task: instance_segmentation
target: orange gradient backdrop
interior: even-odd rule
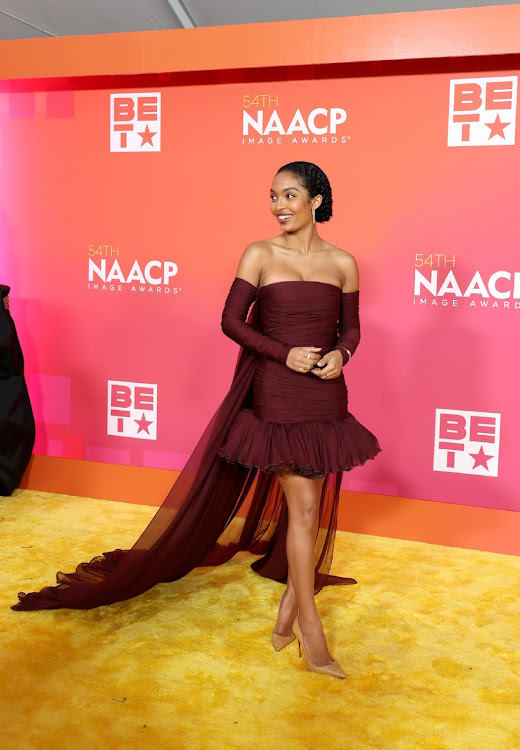
[[[26,356],[27,377],[38,425],[35,454],[23,486],[158,505],[224,394],[233,372],[237,347],[220,333],[220,312],[243,248],[251,241],[277,233],[269,214],[268,191],[273,173],[284,162],[302,158],[320,164],[329,176],[334,190],[335,216],[321,231],[324,238],[356,254],[362,277],[362,345],[346,371],[352,412],[379,437],[384,452],[375,461],[345,476],[340,528],[513,553],[519,552],[514,427],[519,406],[514,374],[516,361],[507,343],[517,337],[519,310],[441,306],[414,293],[414,275],[422,258],[437,256],[435,270],[446,278],[446,258],[454,257],[459,283],[466,286],[475,273],[516,272],[517,231],[512,221],[519,146],[447,148],[450,79],[518,76],[510,23],[520,17],[518,6],[450,12],[433,12],[250,27],[156,33],[157,48],[148,34],[118,35],[110,52],[107,38],[50,41],[40,75],[62,78],[37,82],[33,63],[42,53],[42,40],[0,43],[0,64],[9,76],[0,95],[2,190],[2,282],[13,285],[12,306]],[[436,408],[498,413],[502,416],[499,476],[432,471]],[[157,94],[161,93],[161,151],[110,152],[110,95]],[[157,384],[157,440],[107,434],[107,381]],[[179,272],[164,284],[102,284],[91,264],[111,266],[116,259],[125,278],[137,260],[140,270],[153,260],[156,275],[175,264]],[[265,63],[265,43],[294,31],[298,40],[293,62],[301,67],[250,70]],[[237,70],[184,73],[186,62],[174,61],[185,41],[206,55],[192,68],[209,67],[208,45],[215,50],[214,64]],[[485,54],[509,53],[500,66],[496,59],[423,62],[412,58],[474,54],[480,48],[482,24],[487,23]],[[284,133],[298,110],[306,120],[317,109],[315,134]],[[244,111],[257,122],[262,110],[264,127],[275,109],[274,131],[262,138],[251,121],[244,136]],[[128,66],[124,78],[64,79],[66,75],[113,73],[123,58]],[[86,44],[103,50],[104,67],[85,62]],[[449,44],[428,31],[431,22],[451,30]],[[337,29],[357,40],[347,56]],[[272,66],[287,63],[285,44],[278,55],[269,55]],[[129,53],[149,50],[138,66]],[[256,59],[243,41],[256,38]],[[397,27],[404,33],[401,47],[394,42]],[[330,116],[335,110],[339,123],[331,133]],[[307,60],[297,51],[307,39]],[[243,42],[230,51],[230,37]],[[423,32],[411,45],[413,28]]]

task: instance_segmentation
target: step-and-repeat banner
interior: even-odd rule
[[[335,217],[319,229],[324,238],[356,255],[361,273],[362,342],[346,371],[352,413],[379,437],[383,451],[376,459],[344,476],[346,489],[520,511],[516,427],[520,418],[518,333],[520,318],[520,276],[517,184],[520,162],[516,125],[518,72],[479,72],[471,76],[438,74],[285,81],[200,83],[167,87],[0,94],[1,219],[0,282],[12,285],[12,310],[25,352],[27,380],[37,422],[36,453],[112,463],[172,469],[180,469],[230,384],[238,349],[220,330],[221,309],[245,245],[279,232],[269,209],[269,187],[278,167],[291,160],[314,161],[326,171],[333,187]]]

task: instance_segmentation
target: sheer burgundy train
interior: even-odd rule
[[[106,552],[89,563],[81,563],[73,574],[57,573],[57,585],[27,594],[21,593],[14,610],[65,608],[88,609],[137,596],[158,583],[176,580],[198,566],[223,564],[241,549],[262,556],[250,565],[258,574],[285,583],[288,569],[285,546],[288,517],[283,493],[274,472],[277,468],[290,469],[306,476],[326,476],[321,494],[319,531],[316,544],[315,593],[326,585],[356,583],[352,578],[330,575],[342,473],[376,456],[380,449],[376,438],[347,411],[347,391],[343,375],[328,382],[310,373],[296,373],[284,365],[291,346],[321,346],[324,354],[339,344],[353,352],[359,340],[358,292],[345,293],[332,284],[308,281],[277,282],[258,289],[245,280],[236,278],[226,300],[222,322],[223,330],[242,346],[231,387],[164,502],[131,550]]]

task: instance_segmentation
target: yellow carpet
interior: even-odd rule
[[[150,507],[19,490],[13,497],[0,499],[3,555],[0,600],[0,749],[70,750],[140,749],[207,750],[366,750],[513,750],[520,747],[520,558],[339,532],[332,572],[357,577],[358,586],[325,588],[316,598],[332,651],[349,676],[343,681],[308,673],[294,643],[278,654],[269,642],[282,587],[250,571],[251,554],[240,553],[223,567],[198,569],[174,584],[163,584],[133,600],[89,611],[12,612],[18,590],[31,591],[53,582],[56,570],[72,571],[77,563],[109,549],[130,546],[156,509]]]

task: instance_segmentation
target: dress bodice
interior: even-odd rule
[[[330,283],[298,280],[277,282],[260,287],[258,294],[261,329],[264,334],[292,346],[308,346],[321,347],[324,355],[335,347],[337,342],[338,321],[341,310],[341,289]],[[311,372],[304,373],[296,372],[282,363],[262,358],[256,371],[253,384],[253,410],[256,418],[267,422],[288,423],[314,421],[336,422],[347,417],[348,399],[343,374],[329,381],[322,380]]]
[[[296,280],[276,282],[260,287],[258,292],[261,329],[266,335],[294,346],[310,346],[323,347],[324,354],[336,345],[338,320],[341,303],[341,289],[333,284],[315,281]]]

